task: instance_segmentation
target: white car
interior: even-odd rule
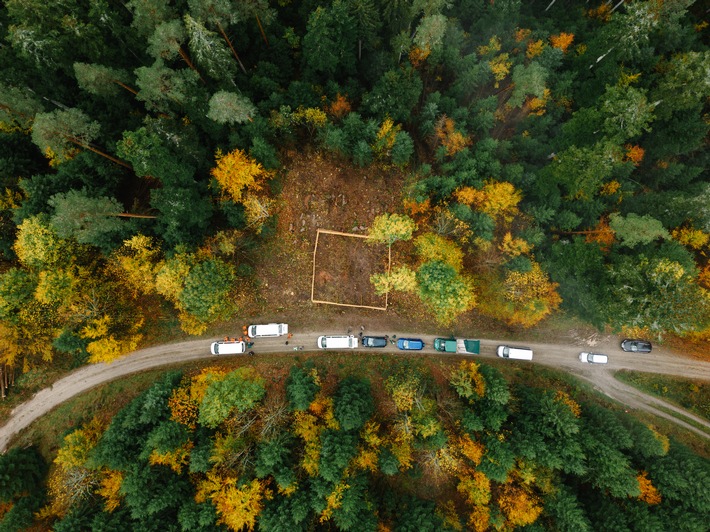
[[[344,336],[320,336],[317,341],[318,347],[322,349],[353,349],[358,348],[358,338],[352,335]]]
[[[527,360],[533,360],[533,352],[531,348],[525,347],[519,347],[499,345],[497,349],[497,354],[499,357],[512,359]]]
[[[241,341],[219,341],[211,343],[211,354],[216,355],[222,355],[241,354],[245,352],[246,348],[245,342]]]
[[[579,356],[580,361],[586,363],[604,364],[608,363],[608,356],[604,354],[593,353],[589,352],[581,352]]]
[[[286,335],[289,333],[288,324],[282,323],[269,323],[271,324],[253,325],[248,326],[247,335],[252,338],[263,337],[276,337]]]

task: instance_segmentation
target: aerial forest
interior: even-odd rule
[[[0,492],[6,511],[0,530],[19,530],[30,525],[59,532],[84,530],[199,531],[225,530],[302,531],[323,530],[436,532],[441,531],[531,530],[590,531],[603,530],[705,530],[710,513],[709,462],[632,417],[575,398],[573,388],[510,384],[495,367],[474,362],[430,364],[407,360],[386,364],[358,364],[358,374],[336,373],[311,360],[275,371],[248,364],[237,368],[211,366],[190,373],[168,372],[109,420],[104,412],[86,416],[78,427],[67,431],[51,466],[45,490],[42,481],[48,467],[34,447],[14,449],[0,457],[0,477],[12,478]]]
[[[604,331],[705,346],[710,342],[710,84],[709,13],[701,1],[667,0],[7,0],[0,5],[0,371],[24,374],[110,361],[167,337],[206,335],[257,307],[266,246],[289,232],[307,242],[308,201],[285,192],[296,167],[313,169],[312,189],[326,188],[331,169],[348,169],[353,190],[388,199],[389,210],[363,212],[351,228],[392,253],[391,268],[370,275],[369,290],[394,302],[393,310],[420,311],[430,323],[449,328],[468,315],[480,315],[520,334],[561,313]],[[705,530],[710,519],[709,463],[653,425],[604,407],[573,387],[503,374],[494,363],[398,361],[352,371],[306,355],[304,360],[270,368],[250,361],[169,372],[122,408],[75,421],[52,450],[14,447],[0,457],[0,530],[84,530],[388,530],[404,531],[475,530]],[[317,200],[346,204],[346,190]],[[284,225],[286,214],[303,211]]]

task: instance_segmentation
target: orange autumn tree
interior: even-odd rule
[[[427,59],[431,52],[430,48],[427,46],[423,48],[413,46],[410,51],[408,56],[410,61],[415,68],[417,68]]]
[[[262,189],[264,182],[271,177],[272,173],[268,171],[258,162],[239,149],[234,150],[225,155],[218,149],[215,155],[217,166],[211,170],[211,174],[217,181],[222,191],[223,195],[236,203],[242,203],[246,192],[256,192]]]
[[[528,525],[534,523],[542,512],[543,508],[538,497],[530,493],[522,487],[508,484],[502,488],[497,501],[500,508],[510,524],[514,527],[519,527]]]
[[[645,150],[637,145],[632,145],[628,144],[625,145],[626,151],[624,159],[626,161],[630,161],[635,166],[639,166],[645,154]]]
[[[551,36],[549,39],[553,47],[562,50],[565,54],[571,45],[574,40],[574,34],[562,32],[560,34]]]
[[[437,139],[446,150],[447,155],[452,156],[466,147],[471,144],[471,139],[455,129],[455,121],[444,114],[437,122],[435,129],[435,134]]]
[[[661,495],[648,477],[648,472],[641,470],[637,476],[637,480],[639,484],[640,494],[638,499],[650,505],[656,505],[661,503]]]
[[[598,243],[600,247],[603,251],[608,251],[615,240],[615,232],[609,225],[608,217],[605,216],[601,218],[593,230],[587,233],[585,241],[589,243],[594,242]]]
[[[351,105],[346,96],[339,93],[337,93],[335,98],[326,108],[326,112],[331,116],[336,119],[340,119],[342,118],[351,112]]]

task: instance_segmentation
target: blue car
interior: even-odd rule
[[[408,338],[400,338],[397,342],[397,347],[401,350],[422,350],[425,346],[424,342],[420,339]]]

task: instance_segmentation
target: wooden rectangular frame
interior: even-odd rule
[[[337,235],[347,237],[366,239],[366,235],[346,233],[332,230],[321,229],[319,228],[316,235],[313,257],[312,285],[311,290],[311,303],[317,303],[356,308],[362,308],[387,311],[388,305],[388,293],[385,294],[385,307],[380,307],[342,303],[338,303],[330,301],[318,300],[314,299],[314,291],[316,268],[316,260],[318,247],[319,235],[322,233]],[[390,274],[391,264],[391,247],[388,246],[388,258],[387,273]]]

